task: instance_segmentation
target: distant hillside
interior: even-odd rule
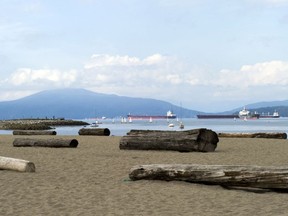
[[[125,116],[130,113],[135,114],[162,115],[166,115],[167,110],[171,110],[180,117],[193,117],[200,112],[193,110],[185,109],[167,102],[159,100],[142,98],[136,98],[120,96],[109,94],[105,94],[97,93],[83,89],[60,89],[56,90],[43,91],[17,100],[11,101],[0,102],[0,119],[29,118],[44,118],[61,117],[75,119],[90,118],[101,117],[103,116],[112,118],[116,117]]]

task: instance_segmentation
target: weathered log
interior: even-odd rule
[[[184,181],[194,183],[200,183],[212,185],[220,185],[226,187],[256,188],[277,190],[281,189],[286,191],[288,188],[288,166],[265,166],[231,165],[210,165],[188,164],[175,164],[171,165],[167,164],[154,164],[150,165],[142,165],[134,166],[130,171],[129,176],[131,180],[156,180],[175,181],[173,180]]]
[[[56,131],[40,130],[14,130],[13,133],[13,135],[56,135],[57,133]]]
[[[0,170],[11,170],[23,172],[35,172],[35,166],[33,162],[30,162],[26,160],[19,159],[7,157],[4,157],[0,156]]]
[[[13,142],[13,146],[16,147],[48,147],[63,148],[67,147],[68,148],[76,148],[78,145],[78,141],[75,139],[41,139],[23,138],[16,138]]]
[[[103,136],[109,136],[110,134],[110,130],[107,128],[83,128],[79,130],[78,133],[80,135],[88,135]]]
[[[280,139],[287,139],[287,134],[285,133],[218,133],[218,137],[236,138],[263,138]]]
[[[190,152],[194,151],[199,152],[211,152],[216,150],[217,144],[219,140],[217,135],[214,131],[202,128],[200,129],[189,130],[183,131],[171,131],[149,130],[132,130],[126,134],[128,136],[123,136],[120,141],[119,149],[136,150],[170,150],[182,152]]]

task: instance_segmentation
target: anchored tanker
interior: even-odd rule
[[[169,110],[166,115],[136,115],[128,114],[127,117],[129,119],[139,119],[137,120],[146,119],[175,119],[177,117],[176,114],[175,114],[171,111]]]

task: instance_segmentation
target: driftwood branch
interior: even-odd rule
[[[79,130],[78,133],[80,135],[88,135],[103,136],[109,136],[110,134],[110,130],[107,128],[83,128]]]
[[[202,128],[198,129],[183,131],[171,131],[149,130],[132,130],[126,134],[128,136],[123,136],[120,141],[119,149],[136,150],[170,150],[184,152],[190,152],[194,151],[201,152],[211,152],[216,150],[217,144],[219,140],[217,135],[214,131]]]
[[[280,139],[287,139],[287,134],[285,133],[218,133],[218,137],[235,138],[263,138]]]
[[[220,185],[226,187],[258,188],[262,189],[283,190],[288,190],[288,166],[256,166],[234,165],[209,165],[187,164],[175,164],[171,165],[167,164],[153,164],[151,165],[144,165],[134,166],[131,170],[129,176],[131,180],[160,180],[171,181],[175,180],[196,183],[200,183],[214,185]]]
[[[13,130],[13,135],[56,135],[57,133],[56,131],[40,130],[15,130],[14,132]]]
[[[20,138],[16,138],[13,143],[13,146],[16,147],[52,147],[59,148],[63,147],[76,148],[78,145],[78,141],[75,139],[40,139]]]
[[[35,167],[34,163],[25,160],[13,158],[8,157],[4,157],[0,156],[0,170],[10,170],[24,172],[35,172]]]

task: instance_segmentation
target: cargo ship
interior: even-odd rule
[[[200,119],[240,119],[258,119],[260,118],[260,114],[254,113],[252,113],[244,107],[238,114],[202,114],[197,115],[197,118]]]
[[[169,110],[166,114],[167,115],[136,115],[128,114],[127,117],[129,119],[134,119],[138,120],[147,119],[176,119],[177,116],[173,112]]]
[[[224,115],[218,114],[202,114],[200,115],[201,114],[197,115],[197,118],[200,119],[232,119],[237,118],[235,119],[239,118],[239,116],[235,114],[227,114],[229,115],[222,114]]]
[[[260,118],[279,118],[280,116],[278,112],[276,111],[274,111],[273,114],[267,113],[268,114],[262,113],[260,116]]]

